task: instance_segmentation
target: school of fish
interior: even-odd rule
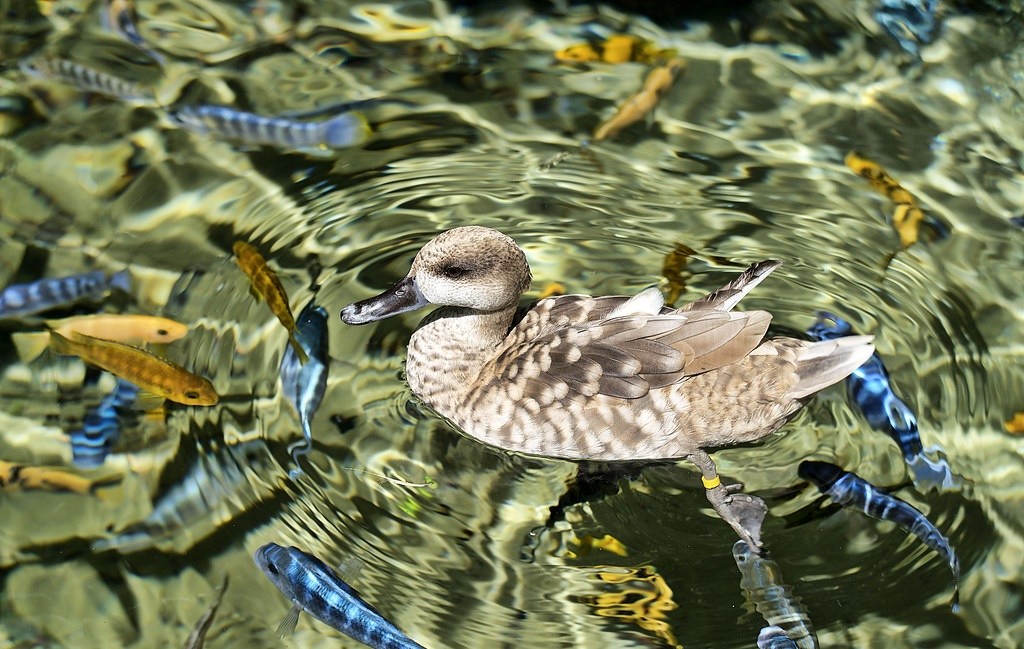
[[[72,356],[115,377],[115,385],[68,435],[71,462],[77,470],[98,470],[118,445],[125,422],[150,405],[166,400],[187,407],[212,407],[222,400],[211,380],[165,358],[166,347],[188,336],[190,325],[157,315],[100,311],[111,293],[132,294],[131,272],[94,271],[9,285],[0,292],[0,319],[23,327],[10,336],[23,364],[47,363],[47,353]],[[241,147],[270,147],[316,157],[365,144],[375,134],[365,114],[343,106],[319,121],[308,115],[262,115],[237,106],[202,104],[162,106],[148,87],[69,59],[45,54],[22,59],[19,67],[32,82],[55,82],[117,100],[149,103],[174,127],[184,129],[197,138],[223,140]],[[263,302],[288,335],[280,366],[281,394],[297,413],[301,438],[288,447],[294,466],[288,473],[294,481],[304,473],[300,461],[314,450],[312,422],[325,396],[331,360],[326,310],[311,298],[294,318],[288,293],[267,259],[252,243],[237,239],[230,250],[256,301]],[[377,649],[423,649],[323,561],[299,549],[268,542],[254,553],[255,564],[292,605],[277,632],[289,635],[303,611],[358,642]],[[156,547],[177,531],[224,508],[239,508],[235,495],[256,463],[254,447],[242,444],[205,454],[177,486],[166,491],[145,520],[92,543],[91,550],[132,552]],[[614,34],[561,48],[553,59],[572,68],[633,63],[648,67],[637,91],[624,99],[582,142],[581,151],[611,139],[651,116],[688,68],[676,51],[631,34]],[[882,359],[876,354],[847,379],[850,398],[872,428],[885,432],[896,442],[918,485],[948,487],[957,484],[947,463],[926,457],[913,410],[894,392]],[[738,541],[731,549],[748,603],[765,619],[755,644],[762,649],[815,648],[819,645],[809,615],[769,555]],[[947,538],[918,509],[829,462],[802,461],[796,473],[834,501],[905,528],[948,561],[954,580],[952,607],[958,607],[960,563]],[[654,572],[642,568],[598,573],[607,592],[584,600],[602,615],[635,622],[671,646],[680,646],[664,618],[676,605],[666,581]],[[842,162],[894,204],[891,221],[903,250],[919,242],[923,223],[942,233],[943,225],[925,215],[916,198],[879,165],[857,152],[849,152]],[[882,0],[873,15],[879,26],[906,52],[917,59],[939,30],[935,1]],[[94,496],[119,483],[118,479],[86,477],[70,470],[0,460],[0,490],[42,490]],[[100,18],[106,30],[145,53],[161,68],[167,61],[143,36],[132,0],[105,0]],[[686,265],[696,251],[678,242],[666,256],[662,270],[667,303],[673,304],[686,289]],[[187,649],[202,648],[228,587],[228,575],[184,644]],[[817,341],[853,334],[851,326],[839,317],[823,312],[806,334]],[[625,547],[611,536],[579,542],[580,552],[599,550],[625,557]],[[1024,412],[1015,413],[1004,425],[1008,433],[1024,433]],[[561,284],[550,284],[543,296],[566,293]],[[419,487],[429,484],[392,480],[396,484]],[[622,586],[639,580],[645,589]]]

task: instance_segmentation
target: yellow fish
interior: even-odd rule
[[[93,494],[99,488],[112,485],[119,481],[118,479],[92,480],[58,469],[53,468],[37,467],[13,463],[0,460],[0,490],[6,491],[23,490],[42,490],[71,492],[81,494]]]
[[[555,282],[549,282],[542,290],[537,299],[540,300],[551,297],[566,295],[566,289],[562,284]]]
[[[676,243],[672,251],[667,254],[663,262],[662,275],[667,281],[665,292],[666,304],[673,306],[686,288],[686,279],[683,274],[683,270],[686,266],[689,258],[696,251],[682,243]]]
[[[674,55],[675,50],[660,50],[651,41],[632,35],[617,34],[611,36],[602,43],[582,43],[573,45],[556,52],[555,57],[558,61],[577,62],[601,62],[615,64],[630,62],[648,63]]]
[[[177,403],[196,406],[208,406],[216,404],[219,398],[212,384],[205,378],[194,374],[180,366],[136,347],[76,333],[69,339],[54,331],[51,335],[51,344],[58,353],[77,356],[89,363],[137,385],[141,390]]]
[[[924,214],[917,204],[916,199],[878,164],[863,157],[856,152],[851,151],[844,159],[845,164],[855,173],[866,179],[874,189],[891,200],[896,206],[892,219],[892,224],[900,239],[901,245],[905,249],[917,242],[921,223],[924,219]]]
[[[1004,425],[1006,432],[1016,434],[1024,433],[1024,411],[1020,411],[1015,413],[1014,417],[1010,420],[1005,422]]]
[[[188,326],[170,319],[154,316],[105,313],[70,317],[56,320],[46,320],[46,326],[69,340],[76,333],[98,338],[132,345],[155,344],[167,344],[180,339],[188,332]],[[50,343],[50,331],[42,332],[20,332],[11,335],[21,361],[27,363],[37,358]]]
[[[308,356],[296,337],[296,323],[290,308],[287,295],[277,275],[268,265],[265,259],[254,247],[243,241],[237,241],[232,248],[240,267],[250,279],[254,297],[265,301],[272,312],[289,332],[289,341],[301,363],[305,364],[308,360]]]
[[[622,130],[647,116],[654,108],[671,87],[678,76],[686,71],[686,62],[677,58],[669,61],[651,71],[645,80],[642,89],[637,93],[624,101],[613,116],[598,126],[594,133],[593,138],[595,142],[614,136]]]

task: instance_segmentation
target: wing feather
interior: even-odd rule
[[[625,399],[642,398],[653,388],[667,387],[685,380],[689,376],[729,365],[740,360],[760,344],[771,318],[767,312],[735,313],[717,310],[681,312],[662,311],[659,315],[640,313],[614,316],[616,309],[629,302],[627,297],[564,296],[541,301],[510,333],[503,349],[481,375],[496,377],[480,388],[489,391],[501,391],[512,400],[527,399],[546,406],[557,401],[600,395]]]

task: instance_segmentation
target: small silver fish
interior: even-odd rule
[[[28,283],[7,286],[0,294],[0,319],[23,317],[74,304],[82,301],[98,299],[114,288],[127,292],[131,291],[129,271],[121,271],[108,277],[103,271],[93,271],[82,274],[56,278],[47,278]]]
[[[329,567],[317,558],[294,547],[285,548],[275,543],[268,543],[257,550],[254,556],[255,561],[274,585],[294,604],[278,629],[279,635],[287,635],[294,629],[299,613],[303,610],[346,635],[374,649],[425,649],[412,640],[363,599]]]
[[[201,105],[182,108],[171,115],[183,127],[201,135],[210,135],[250,145],[268,145],[295,150],[321,153],[327,150],[356,146],[365,142],[369,134],[369,127],[362,115],[356,112],[344,112],[326,121],[308,122],[280,117],[270,117],[242,111],[224,106]]]
[[[134,0],[105,0],[105,5],[100,14],[102,28],[118,35],[126,41],[146,52],[159,62],[163,62],[162,58],[150,48],[138,30],[138,18],[135,6]]]
[[[846,471],[832,464],[818,461],[802,461],[797,469],[800,477],[811,482],[838,504],[860,508],[866,515],[895,523],[916,536],[926,545],[934,550],[948,562],[953,575],[954,587],[951,608],[956,612],[959,607],[959,581],[960,567],[958,558],[947,539],[927,518],[922,512],[900,499],[884,492],[854,473]]]
[[[139,85],[123,78],[66,59],[41,56],[36,56],[22,61],[18,64],[23,72],[32,77],[64,83],[83,91],[96,93],[115,98],[126,100],[153,100],[153,93]]]
[[[296,324],[296,338],[306,353],[309,360],[304,364],[292,347],[287,348],[282,360],[280,372],[284,395],[298,413],[305,440],[288,447],[297,466],[289,473],[294,480],[302,473],[298,457],[308,454],[312,447],[312,420],[324,397],[328,375],[328,314],[324,308],[310,301],[299,314]]]
[[[749,545],[741,540],[735,543],[732,549],[734,560],[741,574],[740,585],[748,599],[771,627],[783,629],[784,635],[800,649],[817,649],[818,642],[809,617],[799,598],[793,594],[792,590],[784,581],[781,570],[777,563],[769,557],[766,550],[762,549],[760,555],[753,553]],[[767,645],[773,647],[778,645]]]

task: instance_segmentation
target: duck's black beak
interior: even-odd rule
[[[388,317],[420,308],[429,304],[417,286],[414,278],[408,276],[386,291],[377,296],[351,304],[342,310],[340,316],[342,321],[350,325],[361,325],[377,321]]]

